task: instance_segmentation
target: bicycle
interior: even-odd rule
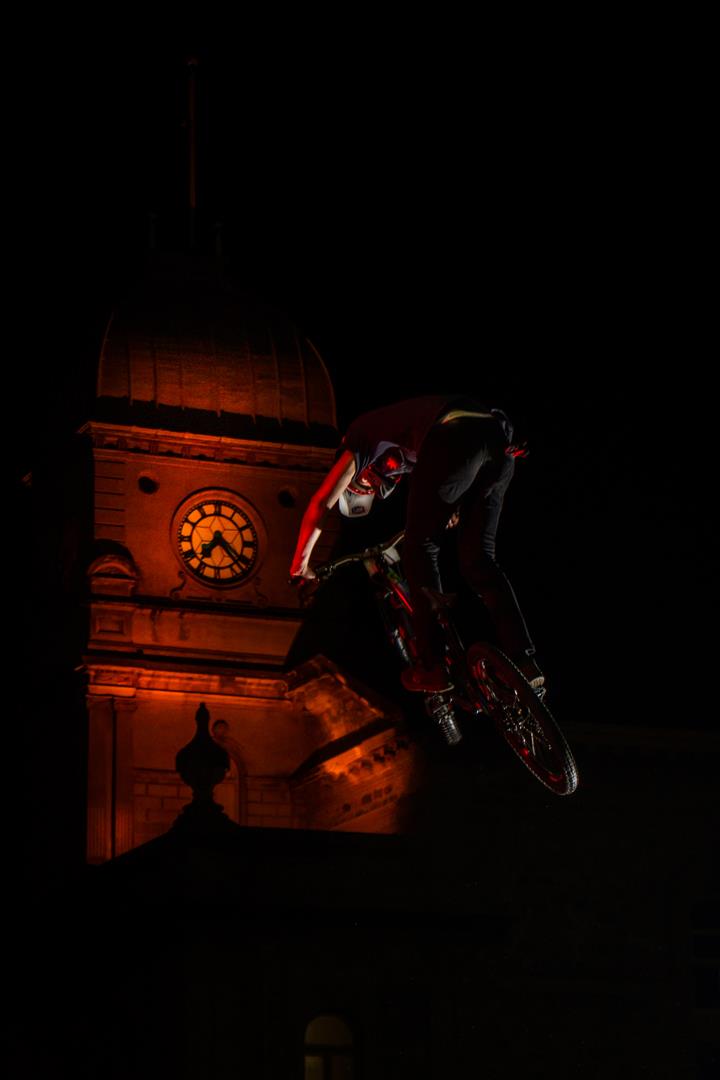
[[[463,738],[458,712],[469,718],[489,717],[505,741],[534,776],[556,795],[572,794],[578,786],[578,772],[572,753],[564,736],[545,703],[509,658],[491,644],[479,640],[466,649],[452,615],[454,597],[427,590],[444,641],[444,660],[452,688],[442,693],[423,693],[426,712],[439,727],[449,746],[456,746]],[[343,566],[361,562],[370,578],[388,639],[403,663],[410,665],[417,659],[412,623],[412,606],[407,583],[403,576],[401,558],[397,548],[405,536],[401,531],[390,540],[313,568],[319,585],[325,583]]]

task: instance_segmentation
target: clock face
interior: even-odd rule
[[[257,530],[247,511],[234,501],[230,493],[201,492],[181,509],[177,522],[176,542],[179,555],[187,571],[197,579],[208,585],[222,587],[236,585],[251,574],[257,562],[259,546]]]

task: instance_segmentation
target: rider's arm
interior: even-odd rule
[[[309,560],[314,547],[321,533],[323,521],[328,510],[332,508],[353,479],[356,471],[356,465],[354,455],[345,449],[319,488],[312,497],[302,520],[295,552],[290,569],[291,577],[310,577],[315,576],[309,566]]]

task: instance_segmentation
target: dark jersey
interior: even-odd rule
[[[404,400],[363,414],[350,424],[341,444],[341,448],[350,451],[355,458],[358,472],[382,459],[387,461],[387,452],[395,448],[400,448],[401,455],[391,455],[391,473],[395,475],[411,472],[416,461],[418,452],[427,433],[434,424],[455,409],[489,413],[490,409],[476,399],[460,395],[433,395]],[[501,423],[507,419],[500,410],[491,411]]]

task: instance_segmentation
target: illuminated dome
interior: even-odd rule
[[[137,290],[118,306],[109,321],[101,351],[98,375],[96,417],[143,425],[316,445],[337,444],[335,397],[328,372],[317,350],[287,317],[221,279],[216,261],[174,257],[163,262],[156,260],[150,273]]]

